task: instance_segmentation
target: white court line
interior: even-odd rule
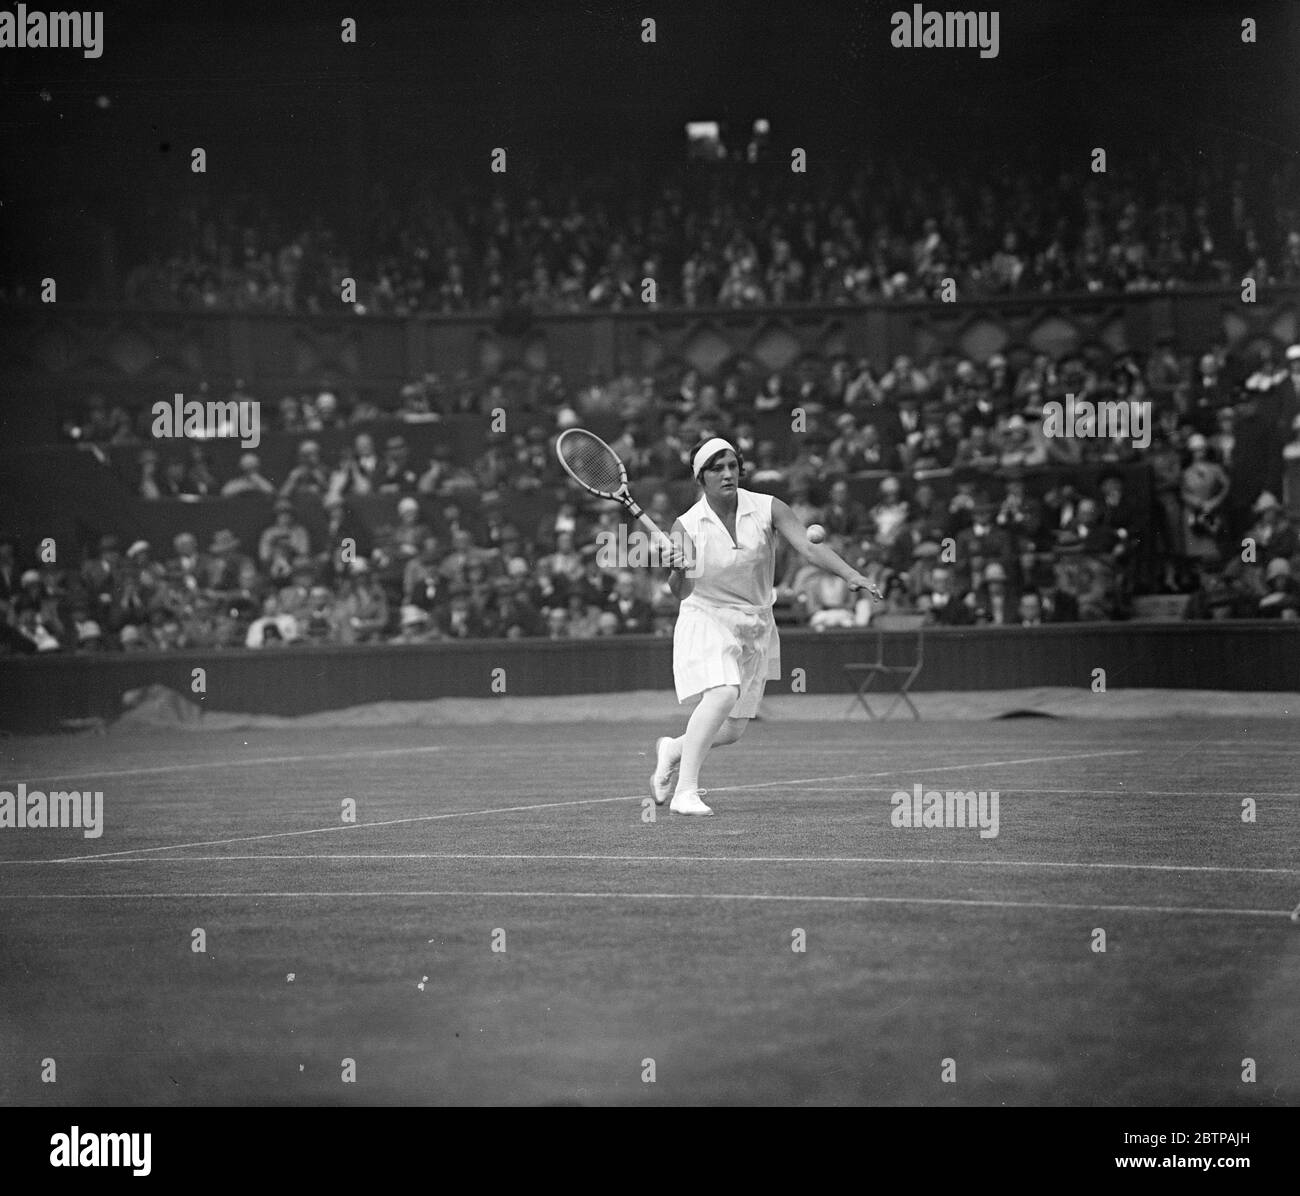
[[[218,761],[186,763],[152,767],[102,771],[89,767],[74,773],[43,775],[33,778],[32,784],[84,778],[102,779],[106,777],[139,776],[208,769],[222,769],[241,766],[248,767],[273,764],[316,762],[326,760],[365,760],[384,756],[446,751],[446,745],[425,745],[423,746],[338,753],[244,759],[236,758]]]
[[[970,866],[974,867],[1133,870],[1141,871],[1300,875],[1298,868],[1133,863],[958,859],[895,857],[815,857],[767,856],[479,853],[315,853],[281,854],[262,853],[247,855],[156,857],[145,859],[102,859],[94,862],[110,864],[154,864],[265,861],[361,861],[616,862],[760,864],[766,863],[789,864]],[[32,864],[57,862],[32,860]]]
[[[290,891],[80,894],[76,893],[0,894],[0,900],[249,900],[338,898],[359,899],[382,898],[458,898],[594,900],[628,900],[786,902],[838,904],[880,904],[1069,911],[1209,915],[1292,918],[1290,910],[1175,906],[1118,905],[904,897],[752,894],[717,893],[506,891],[383,890],[379,891]]]
[[[584,799],[562,802],[450,812],[364,823],[342,824],[292,831],[269,833],[228,839],[159,846],[52,859],[46,862],[60,864],[103,860],[115,857],[128,856],[206,846],[224,846],[229,844],[342,831],[354,832],[359,830],[412,823],[491,814],[529,811],[561,807],[628,801],[647,797],[644,793],[603,798]],[[20,863],[31,861],[0,860],[0,864]]]
[[[1202,790],[1156,791],[1133,789],[1066,788],[1035,788],[1021,792],[1001,791],[1001,798],[1020,797],[1034,797],[1042,795],[1094,795],[1101,796],[1114,795],[1140,797],[1186,797],[1239,798],[1248,796],[1256,798],[1300,798],[1300,791],[1268,791],[1222,790],[1208,791]],[[801,793],[825,792],[830,793],[843,793],[850,792],[839,786],[811,786],[799,789]],[[861,787],[864,792],[889,792],[889,786]]]
[[[1128,749],[1020,759],[947,765],[924,768],[925,772],[955,771],[970,768],[1007,767],[1017,765],[1099,757],[1143,754],[1141,749]],[[913,765],[875,772],[846,774],[835,776],[773,781],[748,785],[709,787],[709,792],[726,792],[736,790],[748,790],[840,780],[867,779],[896,775],[913,770]]]
[[[197,847],[230,845],[236,843],[418,823],[453,818],[597,804],[643,799],[649,795],[643,792],[630,795],[464,811],[457,811],[357,824],[334,824],[324,827],[215,840],[129,849],[53,859],[48,863],[73,863],[122,856],[131,856]],[[818,782],[873,778],[896,775],[905,769],[892,769],[871,773],[847,774],[741,785],[714,787],[713,792],[745,791]],[[950,771],[959,769],[995,767],[1104,756],[1141,754],[1140,749],[1134,749],[1004,761],[980,762],[931,768],[930,772]],[[0,864],[24,861],[0,860]]]

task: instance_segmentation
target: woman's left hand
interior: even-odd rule
[[[876,601],[883,601],[883,595],[875,584],[859,573],[855,571],[850,578],[846,579],[851,590],[866,590]]]

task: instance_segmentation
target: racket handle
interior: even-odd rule
[[[673,542],[652,519],[648,516],[636,501],[629,495],[626,499],[626,504],[629,512],[637,518],[651,535],[653,540],[662,547],[673,547]]]
[[[671,539],[642,511],[638,511],[637,516],[643,525],[661,547],[666,546],[671,548],[673,545]]]

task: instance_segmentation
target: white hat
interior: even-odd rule
[[[1281,505],[1277,498],[1269,491],[1265,490],[1259,495],[1252,508],[1255,513],[1264,513],[1271,510],[1279,509]]]
[[[140,553],[149,551],[151,547],[147,541],[143,540],[138,540],[131,544],[126,553],[128,558],[132,557]]]
[[[400,622],[402,627],[406,627],[418,625],[428,622],[429,616],[427,612],[421,608],[409,603],[401,608]]]
[[[408,496],[401,499],[398,504],[397,509],[399,513],[405,513],[408,511],[418,511],[419,505],[416,499]]]
[[[1284,355],[1288,361],[1300,361],[1300,343],[1296,343],[1288,347]]]

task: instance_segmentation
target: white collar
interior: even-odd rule
[[[756,514],[758,509],[757,496],[747,490],[737,487],[737,522],[744,516]],[[724,523],[708,502],[707,496],[702,495],[697,505],[701,508],[701,518],[710,520],[726,530]]]

